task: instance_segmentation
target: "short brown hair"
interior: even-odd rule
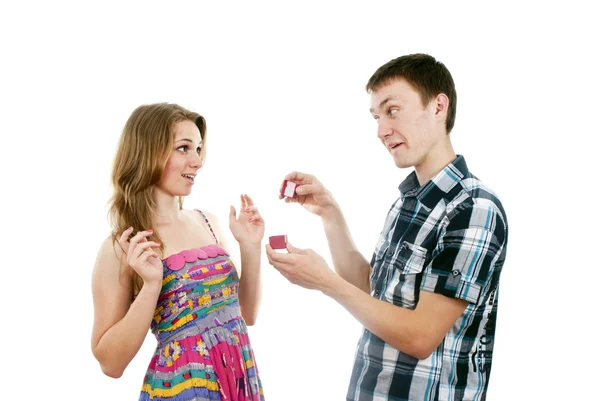
[[[444,93],[449,99],[449,104],[446,122],[446,132],[450,133],[454,125],[456,114],[457,95],[453,79],[449,71],[444,64],[438,61],[430,55],[418,53],[418,54],[405,55],[392,60],[380,67],[376,71],[369,80],[365,88],[369,94],[375,91],[397,79],[405,79],[419,94],[424,107],[440,93]]]

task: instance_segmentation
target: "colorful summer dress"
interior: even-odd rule
[[[218,244],[182,251],[163,260],[163,281],[151,329],[159,342],[146,374],[139,400],[192,401],[264,401],[264,396],[246,326],[241,314],[238,297],[239,278],[226,250],[220,245],[205,215],[201,212]]]

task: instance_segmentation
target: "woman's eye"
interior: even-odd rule
[[[183,145],[177,148],[177,150],[179,150],[183,152],[187,151],[188,148],[187,145]]]
[[[393,115],[399,110],[397,109],[393,108],[395,109],[391,109],[388,111],[388,115],[392,116]]]
[[[202,149],[203,148],[199,147],[197,149],[197,153],[200,154]]]

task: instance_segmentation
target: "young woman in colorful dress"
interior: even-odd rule
[[[261,244],[264,234],[264,221],[248,195],[241,195],[240,213],[230,206],[229,228],[239,246],[240,273],[229,255],[230,248],[222,242],[223,232],[211,214],[199,209],[183,210],[183,200],[191,191],[206,155],[206,123],[202,116],[174,104],[141,105],[132,113],[123,130],[113,167],[112,178],[114,192],[110,205],[111,234],[101,245],[93,271],[94,323],[92,337],[92,350],[104,373],[118,379],[139,350],[150,327],[157,340],[157,346],[145,376],[139,400],[202,401],[215,400],[252,401],[265,400],[247,330],[256,321],[260,298],[260,266]],[[205,188],[213,196],[219,196],[220,188]]]

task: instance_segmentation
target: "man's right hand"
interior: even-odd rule
[[[315,176],[299,172],[292,172],[286,176],[280,187],[279,199],[283,199],[281,192],[286,179],[297,183],[296,192],[298,197],[294,198],[285,198],[286,203],[300,203],[306,210],[319,216],[324,219],[330,218],[334,218],[339,211],[339,207],[331,194]]]

